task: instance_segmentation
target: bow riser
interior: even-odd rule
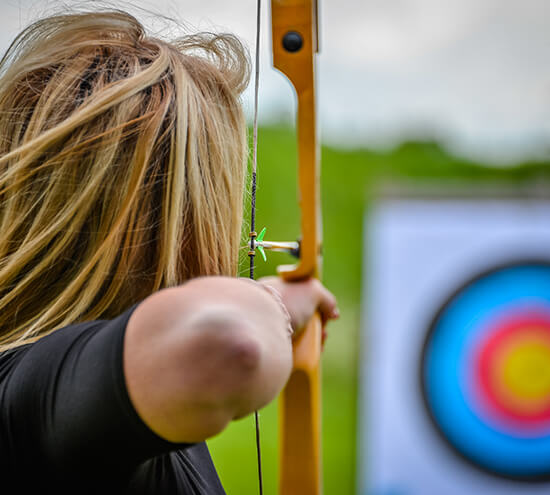
[[[295,88],[297,99],[297,132],[299,203],[301,214],[301,230],[300,259],[296,265],[285,265],[278,267],[278,272],[285,280],[296,281],[319,276],[321,261],[321,226],[319,180],[320,172],[317,139],[315,102],[315,53],[317,49],[317,5],[313,0],[272,0],[273,65],[286,76]],[[317,313],[293,343],[294,368],[290,378],[281,395],[280,406],[280,470],[279,491],[280,495],[320,495],[322,491],[321,484],[321,412],[320,361],[322,334],[321,321]]]

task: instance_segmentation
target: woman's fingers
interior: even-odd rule
[[[335,296],[325,287],[316,279],[312,279],[313,282],[318,295],[318,303],[317,308],[321,316],[321,319],[323,323],[323,327],[328,320],[339,318],[340,314],[337,306],[337,302]]]

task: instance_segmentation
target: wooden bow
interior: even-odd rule
[[[315,96],[315,54],[318,50],[317,27],[317,0],[271,0],[273,65],[285,75],[294,87],[297,95],[297,128],[299,199],[301,214],[301,238],[298,264],[278,266],[278,272],[285,280],[296,281],[319,276],[321,260],[321,223],[319,178],[320,172],[316,125]],[[322,493],[321,476],[321,414],[320,359],[322,340],[321,318],[316,313],[293,345],[294,366],[291,376],[281,395],[280,406],[280,469],[279,494],[284,495],[318,495]]]

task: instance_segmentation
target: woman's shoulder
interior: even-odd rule
[[[137,305],[134,305],[113,319],[102,319],[78,322],[62,327],[34,342],[9,349],[0,353],[0,390],[8,382],[11,375],[17,371],[16,375],[28,376],[30,374],[43,374],[48,368],[52,369],[54,363],[60,364],[64,362],[69,355],[78,355],[78,349],[87,346],[93,341],[111,341],[112,346],[121,348],[125,330],[128,320]],[[48,364],[49,366],[38,366],[37,363]],[[112,347],[108,343],[106,347]]]

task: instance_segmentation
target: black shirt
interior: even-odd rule
[[[130,401],[125,384],[122,361],[123,343],[126,325],[135,306],[113,320],[102,320],[75,324],[59,330],[33,344],[25,345],[0,354],[0,485],[3,493],[110,494],[154,495],[173,494],[225,494],[205,444],[173,444],[159,437],[142,422]],[[5,490],[9,485],[13,491]]]

